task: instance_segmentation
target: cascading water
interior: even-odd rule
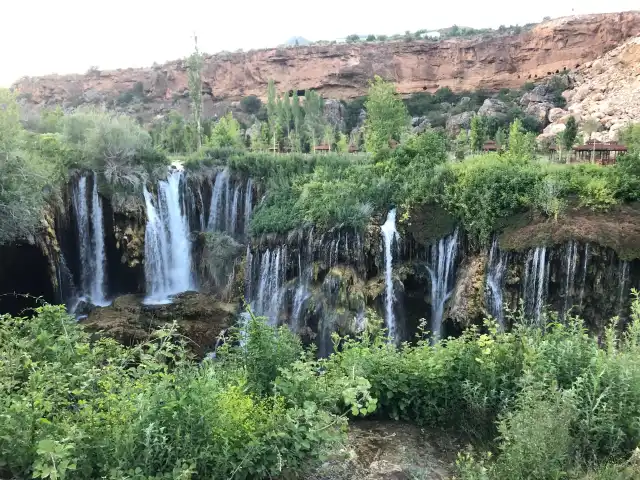
[[[439,339],[442,333],[442,327],[444,312],[444,307],[452,292],[455,278],[455,264],[458,247],[458,230],[456,229],[453,234],[447,237],[440,239],[437,244],[431,246],[431,256],[430,265],[427,266],[430,275],[431,283],[431,329],[434,341]]]
[[[229,180],[229,173],[228,169],[225,169],[216,175],[212,192],[210,211],[207,227],[208,230],[213,231],[220,230],[225,226],[223,204],[223,197],[228,190]]]
[[[244,199],[244,234],[247,235],[249,230],[250,220],[251,215],[252,211],[253,191],[253,182],[250,177],[247,181]]]
[[[285,273],[283,268],[286,264],[286,247],[278,247],[272,251],[267,249],[262,255],[259,274],[259,285],[256,299],[252,306],[254,312],[259,315],[268,317],[271,322],[275,324],[277,321],[284,294],[283,283]]]
[[[158,195],[156,206],[152,196],[145,186],[144,190],[147,218],[145,237],[145,272],[147,296],[144,303],[156,304],[168,303],[172,295],[194,289],[191,270],[191,259],[189,235],[186,215],[181,205],[180,197],[182,173],[178,171],[171,173],[166,181],[160,181],[158,185]]]
[[[302,313],[305,303],[310,297],[309,285],[311,281],[313,270],[313,264],[311,263],[303,267],[302,256],[299,252],[298,257],[298,269],[299,275],[298,280],[298,284],[295,291],[293,300],[292,319],[292,326],[295,331],[299,331],[302,325]]]
[[[629,281],[629,261],[622,261],[622,262],[618,269],[619,271],[619,281],[618,310],[617,315],[622,318],[624,312],[625,300],[628,298],[627,285]]]
[[[566,320],[569,311],[573,305],[573,294],[575,286],[575,277],[579,260],[577,242],[572,240],[567,244],[564,259],[563,259],[565,274],[564,297],[564,305],[562,315]]]
[[[589,254],[589,243],[585,243],[584,258],[582,269],[582,274],[580,290],[579,299],[579,304],[582,309],[586,285]]]
[[[538,247],[529,253],[526,265],[524,285],[524,295],[525,313],[538,324],[540,323],[541,315],[545,300],[547,291],[549,270],[547,265],[546,252],[546,247]]]
[[[90,209],[87,196],[87,177],[81,177],[73,189],[73,204],[77,221],[78,241],[80,248],[81,282],[81,297],[98,306],[105,306],[109,304],[106,298],[105,288],[106,284],[104,231],[103,222],[102,204],[98,194],[97,185],[97,178],[94,173]]]
[[[392,251],[392,245],[395,239],[397,241],[399,237],[396,227],[396,209],[392,209],[388,213],[385,223],[381,226],[381,231],[384,243],[385,265],[385,317],[387,324],[388,332],[390,339],[396,339],[397,329],[394,312],[394,299],[395,301],[392,272],[392,264],[393,260]]]
[[[487,277],[486,279],[488,290],[486,298],[488,309],[491,315],[498,323],[503,330],[505,326],[503,296],[504,279],[508,262],[508,254],[500,250],[497,236],[493,238],[487,268]]]
[[[236,233],[238,220],[238,210],[240,195],[240,185],[238,184],[234,190],[233,198],[231,204],[230,210],[230,214],[227,219],[227,231],[230,235],[234,235]]]

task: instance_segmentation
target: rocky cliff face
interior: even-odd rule
[[[376,74],[395,82],[399,92],[405,94],[448,86],[455,90],[484,88],[491,89],[520,86],[525,82],[592,61],[631,37],[640,34],[640,12],[567,17],[544,23],[520,35],[496,35],[434,42],[426,41],[348,44],[281,48],[229,54],[223,53],[205,57],[204,73],[205,115],[216,115],[216,103],[233,101],[250,94],[265,97],[268,79],[274,79],[280,91],[314,89],[320,92],[327,98],[351,98],[365,94],[369,80]],[[185,111],[189,106],[186,62],[179,60],[150,68],[107,71],[90,71],[83,75],[50,76],[35,78],[23,78],[13,86],[27,104],[76,106],[83,104],[106,104],[146,118],[173,109]],[[134,93],[142,100],[133,105],[125,100]]]
[[[640,36],[636,36],[599,58],[580,67],[573,75],[574,87],[563,94],[567,100],[567,109],[549,113],[549,120],[553,122],[545,130],[545,134],[553,135],[564,129],[564,124],[572,114],[581,125],[590,119],[597,125],[598,131],[593,134],[593,138],[600,141],[616,141],[619,131],[627,125],[640,119]]]

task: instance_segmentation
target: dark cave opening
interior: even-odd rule
[[[13,244],[0,246],[0,314],[8,313],[15,316],[30,314],[29,310],[40,305],[44,302],[55,303],[56,299],[55,291],[49,275],[49,265],[46,257],[37,246],[24,243],[15,243]]]

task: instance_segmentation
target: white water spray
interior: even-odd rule
[[[456,229],[452,235],[441,239],[436,244],[431,247],[431,260],[428,269],[431,281],[431,304],[432,308],[431,317],[431,330],[433,335],[433,339],[437,340],[441,337],[444,312],[444,306],[452,293],[455,276],[455,263],[458,247],[458,230]]]
[[[488,294],[486,299],[488,308],[491,315],[498,323],[500,327],[504,330],[506,326],[505,324],[503,298],[503,291],[504,279],[508,262],[508,255],[500,250],[497,236],[494,236],[490,251],[487,268],[487,276],[486,280],[488,289]]]
[[[160,181],[158,185],[158,197],[154,206],[154,199],[145,186],[144,190],[147,218],[147,222],[145,234],[145,272],[147,292],[145,303],[158,304],[170,302],[170,297],[178,293],[194,289],[192,278],[190,246],[187,219],[180,200],[181,172],[172,172],[166,181]]]
[[[106,298],[105,288],[106,284],[106,275],[105,264],[106,260],[105,249],[102,204],[98,194],[97,185],[97,178],[94,173],[90,209],[87,196],[87,177],[81,177],[73,190],[73,204],[76,216],[80,254],[81,276],[81,297],[87,300],[95,306],[105,306],[109,304]]]
[[[524,294],[525,312],[530,317],[538,324],[540,324],[542,310],[546,299],[549,269],[547,268],[546,247],[538,247],[529,253],[526,265],[524,287]]]
[[[384,243],[385,265],[385,317],[387,324],[388,332],[390,339],[395,339],[397,332],[397,327],[393,308],[395,298],[393,285],[392,268],[393,257],[392,254],[392,245],[394,240],[398,241],[399,237],[396,227],[396,209],[392,209],[388,213],[385,223],[381,226],[381,231]]]
[[[228,191],[229,177],[229,173],[228,169],[224,169],[223,171],[217,174],[214,183],[212,194],[209,217],[207,227],[211,231],[215,231],[224,228],[223,195]]]
[[[247,182],[246,187],[244,199],[244,234],[247,235],[249,230],[250,220],[251,215],[252,211],[253,191],[253,183],[250,177]]]

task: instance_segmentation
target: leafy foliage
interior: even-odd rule
[[[390,140],[399,141],[401,135],[408,125],[408,116],[405,105],[397,96],[394,85],[384,81],[381,77],[376,76],[370,86],[365,106],[367,113],[365,125],[365,147],[368,152],[375,153],[388,146]]]
[[[222,360],[207,360],[199,366],[191,362],[184,343],[172,327],[158,331],[151,342],[127,350],[108,339],[90,344],[89,337],[61,307],[44,306],[31,319],[0,316],[0,419],[0,475],[13,478],[108,479],[208,478],[223,479],[270,478],[295,474],[339,439],[345,419],[321,408],[329,404],[273,392],[273,387],[279,368],[285,369],[300,358],[301,348],[298,340],[287,330],[270,327],[261,319],[252,318],[243,337],[245,344],[235,346],[228,344],[219,352]],[[337,375],[329,388],[344,388],[339,401],[351,412],[353,402],[367,411],[371,405],[366,382]],[[294,384],[314,385],[318,376],[315,371],[295,378]]]

